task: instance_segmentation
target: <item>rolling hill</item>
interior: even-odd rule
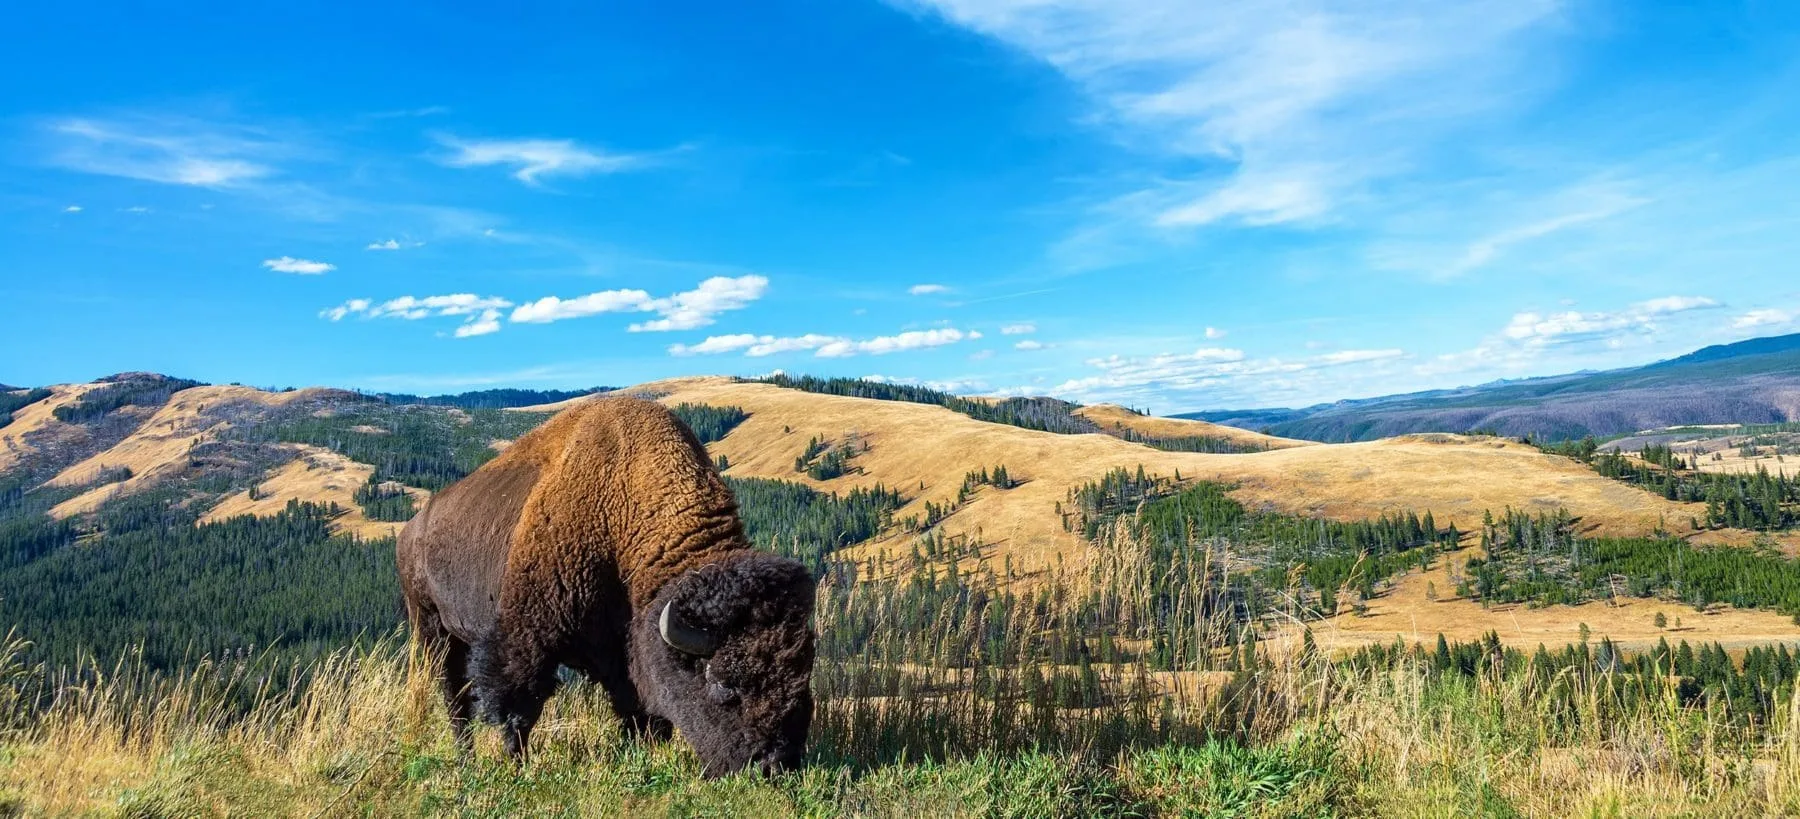
[[[1113,405],[1083,407],[1045,400],[994,402],[867,389],[884,397],[845,395],[864,386],[822,382],[775,384],[717,376],[657,381],[621,390],[670,405],[699,430],[745,505],[747,526],[833,542],[791,544],[818,559],[901,559],[924,551],[965,571],[1048,578],[1057,569],[1080,572],[1104,552],[1070,515],[1103,482],[1151,480],[1161,496],[1219,486],[1232,505],[1272,526],[1361,525],[1415,515],[1464,533],[1476,531],[1489,514],[1572,515],[1568,537],[1640,538],[1662,530],[1703,543],[1750,543],[1756,532],[1693,529],[1704,504],[1677,502],[1600,474],[1576,461],[1501,437],[1419,433],[1348,444],[1317,444],[1198,421],[1147,417]],[[258,607],[240,584],[263,584],[268,595],[308,593],[308,645],[326,645],[378,626],[386,603],[332,598],[332,565],[357,574],[356,589],[382,588],[384,543],[432,493],[467,473],[560,408],[605,397],[586,395],[525,407],[464,409],[454,397],[424,405],[326,388],[279,391],[203,385],[153,374],[127,373],[92,383],[51,386],[0,429],[0,509],[1,611],[34,615],[36,632],[66,641],[101,631],[122,640],[158,638],[161,652],[179,652],[178,639],[210,639],[241,646],[287,633],[283,611]],[[1434,565],[1436,576],[1389,561],[1353,616],[1337,604],[1326,646],[1390,640],[1402,616],[1411,630],[1475,638],[1479,627],[1503,625],[1483,603],[1465,599],[1425,605],[1424,585],[1453,586],[1448,562]],[[133,619],[144,594],[183,594],[169,583],[214,589],[229,617],[182,638]],[[144,548],[210,556],[218,565],[179,567],[195,577],[177,581],[137,564]],[[81,586],[111,602],[82,603],[74,591],[51,609],[38,609],[11,584]],[[1781,614],[1748,612],[1712,622],[1727,634],[1786,635]],[[1517,640],[1575,626],[1554,609],[1510,614]],[[1309,562],[1343,560],[1345,544],[1322,527]],[[278,553],[262,555],[260,543],[284,544]],[[1678,604],[1646,602],[1639,614]],[[263,623],[240,631],[230,618]]]
[[[1177,416],[1264,431],[1279,436],[1326,442],[1362,441],[1420,432],[1460,432],[1474,430],[1554,440],[1592,435],[1606,437],[1665,427],[1726,423],[1770,423],[1800,420],[1800,333],[1709,347],[1680,357],[1640,367],[1490,383],[1478,386],[1344,401],[1298,409],[1215,410]]]

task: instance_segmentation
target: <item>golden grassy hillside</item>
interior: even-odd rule
[[[73,429],[54,418],[55,409],[75,403],[86,393],[103,385],[93,383],[58,385],[49,387],[53,394],[49,397],[16,410],[12,423],[0,429],[0,471],[11,469],[22,457],[31,453],[36,447],[26,439],[53,428]]]
[[[984,489],[942,524],[945,534],[978,537],[990,557],[1010,556],[1018,569],[1030,571],[1085,554],[1079,536],[1063,531],[1055,509],[1072,488],[1119,468],[1233,483],[1235,497],[1249,507],[1352,521],[1400,511],[1432,512],[1439,523],[1473,529],[1487,510],[1568,508],[1591,534],[1642,534],[1662,523],[1680,532],[1698,507],[1671,502],[1597,475],[1573,462],[1504,440],[1430,434],[1357,444],[1297,446],[1252,454],[1167,453],[1105,435],[1060,435],[982,422],[937,406],[823,395],[718,377],[657,381],[632,390],[657,395],[664,404],[694,403],[741,406],[751,417],[710,449],[730,461],[729,475],[792,480],[835,492],[878,483],[897,488],[912,501],[899,515],[923,514],[924,502],[952,503],[968,471],[1002,464],[1025,484],[1010,490]],[[794,462],[815,435],[837,443],[853,437],[871,447],[851,463],[862,471],[820,484],[795,471]]]
[[[1474,642],[1493,630],[1505,644],[1527,651],[1540,644],[1555,646],[1578,642],[1585,624],[1595,641],[1604,635],[1626,650],[1650,650],[1663,638],[1673,644],[1683,640],[1696,644],[1718,642],[1729,650],[1800,640],[1800,629],[1790,617],[1772,611],[1713,606],[1703,612],[1690,605],[1659,599],[1621,595],[1612,602],[1534,607],[1518,604],[1484,605],[1478,601],[1454,597],[1453,568],[1459,568],[1475,550],[1448,555],[1428,572],[1411,571],[1397,579],[1359,614],[1347,611],[1311,625],[1317,644],[1328,649],[1347,649],[1396,640],[1430,643],[1440,632],[1450,641]],[[1654,620],[1659,613],[1665,617],[1665,627],[1657,627]]]
[[[1242,446],[1276,449],[1315,445],[1316,442],[1285,438],[1199,420],[1168,418],[1142,415],[1115,404],[1097,404],[1076,409],[1073,414],[1087,419],[1107,430],[1126,428],[1145,435],[1173,438],[1201,436],[1228,440]]]
[[[300,453],[299,457],[276,470],[258,484],[258,497],[253,499],[248,491],[231,495],[212,508],[200,521],[206,523],[246,514],[265,517],[277,514],[292,500],[322,504],[334,503],[347,511],[333,521],[337,530],[370,539],[397,535],[404,523],[369,520],[354,499],[354,491],[367,482],[375,470],[373,466],[353,461],[340,454],[316,446],[292,444],[288,446]],[[413,487],[400,487],[414,498],[415,508],[421,508],[432,493]]]
[[[93,482],[109,470],[129,468],[133,476],[126,480],[97,487],[52,508],[51,514],[61,519],[89,512],[114,497],[135,492],[186,468],[188,450],[229,426],[207,412],[229,403],[251,403],[267,406],[278,406],[313,394],[309,389],[278,394],[240,386],[206,386],[190,388],[176,393],[133,432],[117,444],[67,468],[46,483],[52,486],[79,486]]]

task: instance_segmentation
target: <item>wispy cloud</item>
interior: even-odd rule
[[[72,214],[82,212],[83,208],[79,205],[69,205],[63,209],[63,212]]]
[[[423,246],[425,242],[415,241],[402,242],[396,239],[391,238],[384,241],[373,242],[366,246],[366,250],[379,251],[395,251]]]
[[[1400,349],[1348,350],[1295,359],[1275,357],[1253,358],[1236,348],[1204,347],[1188,353],[1170,353],[1145,357],[1112,355],[1086,361],[1098,374],[1070,379],[1048,390],[1051,394],[1082,401],[1163,400],[1173,399],[1189,403],[1229,402],[1254,393],[1270,394],[1315,395],[1329,384],[1343,384],[1343,378],[1327,376],[1339,370],[1354,371],[1407,357]]]
[[[447,135],[438,135],[437,140],[452,152],[441,159],[442,163],[454,167],[503,166],[513,168],[512,177],[526,184],[536,186],[545,178],[557,176],[580,177],[596,174],[608,174],[639,169],[651,163],[651,155],[613,152],[587,147],[568,139],[480,139],[466,140]]]
[[[1228,335],[1228,331],[1215,327],[1209,326],[1204,329],[1204,337],[1209,340],[1215,340],[1224,338]]]
[[[321,311],[320,316],[334,322],[340,321],[348,316],[367,313],[371,307],[371,299],[350,299],[340,305]]]
[[[1716,299],[1697,296],[1668,296],[1641,301],[1614,311],[1521,311],[1514,314],[1505,326],[1470,349],[1441,354],[1414,367],[1416,373],[1424,377],[1481,371],[1494,376],[1519,373],[1551,354],[1572,355],[1620,350],[1654,341],[1665,330],[1665,323],[1682,314],[1723,307]]]
[[[1025,351],[1035,351],[1045,349],[1047,345],[1039,341],[1030,339],[1018,341],[1013,345],[1016,350]]]
[[[982,392],[990,389],[988,382],[975,378],[962,378],[943,380],[922,379],[911,377],[890,376],[879,374],[864,375],[862,380],[891,384],[920,387],[950,394],[966,394]]]
[[[451,111],[449,107],[441,105],[429,105],[410,109],[399,109],[372,113],[365,115],[371,119],[389,119],[427,117],[445,114]]]
[[[714,276],[703,281],[694,289],[655,299],[646,290],[626,289],[603,291],[568,299],[550,296],[521,305],[513,311],[510,320],[516,323],[545,323],[606,313],[655,312],[662,318],[630,325],[630,332],[655,332],[693,329],[710,325],[719,314],[743,308],[765,295],[769,279],[758,274],[735,277]]]
[[[780,337],[771,335],[742,334],[710,337],[697,344],[674,344],[667,349],[672,356],[688,356],[740,352],[749,357],[760,357],[784,353],[811,350],[819,358],[843,358],[861,355],[879,355],[942,346],[983,337],[978,331],[964,331],[953,328],[937,328],[858,340],[847,337],[819,334]]]
[[[1028,322],[1021,322],[1004,325],[1001,329],[1002,335],[1026,335],[1035,333],[1037,330],[1036,324]]]
[[[113,119],[75,118],[52,121],[45,129],[52,142],[49,161],[58,166],[86,173],[123,177],[161,183],[216,188],[230,188],[277,173],[269,160],[288,152],[279,142],[246,128],[177,117],[134,116]]]
[[[1255,0],[1194,3],[1183,0],[899,0],[905,5],[930,9],[950,21],[1004,42],[1056,67],[1099,102],[1104,121],[1117,125],[1126,142],[1147,152],[1202,159],[1206,169],[1140,191],[1131,210],[1163,228],[1217,224],[1268,225],[1322,219],[1375,180],[1402,172],[1425,150],[1476,120],[1474,114],[1509,104],[1521,91],[1520,71],[1538,33],[1548,30],[1561,8],[1557,0],[1345,0],[1273,5]]]
[[[1731,326],[1735,329],[1746,329],[1768,327],[1787,324],[1800,319],[1800,315],[1787,310],[1768,308],[1750,310],[1734,318]]]
[[[949,290],[948,286],[932,283],[915,284],[909,288],[908,294],[916,296],[939,294],[947,293]]]
[[[1515,314],[1500,334],[1506,338],[1532,347],[1540,347],[1589,341],[1614,339],[1623,335],[1655,332],[1657,317],[1694,310],[1718,307],[1719,303],[1708,297],[1670,296],[1637,303],[1622,311],[1612,312],[1594,312],[1568,311],[1541,313],[1528,311]]]
[[[329,263],[286,256],[264,260],[261,266],[276,272],[303,275],[320,275],[336,269],[335,265]]]

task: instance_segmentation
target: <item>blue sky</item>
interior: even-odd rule
[[[1159,412],[1312,402],[1650,361],[1713,343],[1800,329],[1800,5],[1774,1],[1686,4],[1527,0],[1190,3],[1185,0],[847,0],[832,3],[536,4],[504,16],[481,4],[96,4],[30,4],[9,10],[0,48],[0,198],[1,382],[38,385],[143,368],[212,381],[422,391],[627,384],[682,374],[796,372],[909,380],[964,392],[1120,401]]]

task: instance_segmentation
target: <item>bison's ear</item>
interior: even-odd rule
[[[673,600],[664,606],[659,619],[659,630],[662,638],[670,647],[687,654],[698,656],[710,656],[716,651],[718,644],[717,638],[708,632],[689,625],[677,614],[673,611]]]

